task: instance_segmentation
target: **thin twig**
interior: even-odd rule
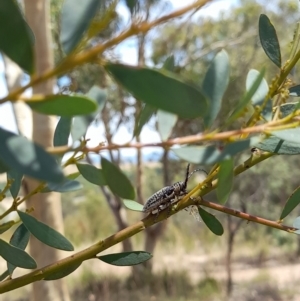
[[[157,147],[168,148],[174,146],[174,145],[191,144],[208,141],[227,141],[230,139],[232,142],[235,138],[239,138],[240,135],[245,134],[263,133],[268,134],[272,133],[272,131],[276,131],[285,129],[294,128],[300,125],[300,120],[296,120],[294,123],[289,123],[291,116],[288,116],[284,118],[279,120],[269,122],[265,124],[256,126],[223,132],[216,133],[216,132],[204,134],[204,133],[182,137],[178,138],[170,139],[166,141],[153,143],[138,143],[115,144],[101,145],[91,148],[86,146],[79,150],[85,153],[91,152],[98,153],[104,150],[112,150],[126,148],[133,148],[138,149],[150,147]],[[78,147],[74,149],[68,146],[64,146],[62,147],[49,147],[45,150],[50,153],[55,155],[64,153],[72,151],[78,151]]]
[[[28,88],[38,84],[50,78],[58,75],[63,74],[77,66],[90,62],[94,60],[106,50],[119,44],[128,38],[132,36],[136,36],[141,33],[145,33],[149,31],[155,27],[160,25],[172,19],[179,17],[184,14],[195,8],[200,8],[213,0],[199,0],[183,8],[161,17],[151,22],[143,22],[139,24],[132,24],[131,27],[121,33],[117,36],[109,40],[102,44],[97,45],[90,49],[80,52],[80,53],[71,55],[65,59],[62,63],[53,69],[47,71],[39,76],[32,76],[30,82],[24,86],[11,92],[6,96],[0,100],[0,104],[1,104],[7,101],[17,101],[20,94],[24,92]]]

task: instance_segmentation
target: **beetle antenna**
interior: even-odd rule
[[[184,185],[186,188],[187,184],[189,177],[189,172],[190,164],[188,164],[187,167],[185,180]]]
[[[200,169],[196,169],[188,175],[188,180],[195,172],[200,171],[204,172],[207,176],[208,175],[207,171],[204,170],[204,169],[198,168]]]

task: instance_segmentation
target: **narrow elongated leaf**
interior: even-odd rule
[[[189,146],[177,148],[171,150],[180,158],[191,163],[208,165],[209,164],[214,164],[221,161],[230,159],[238,153],[249,148],[249,152],[252,146],[256,145],[261,138],[257,137],[252,137],[252,138],[241,140],[231,143],[227,144],[223,149],[218,148],[214,145],[206,146]]]
[[[100,0],[87,0],[83,1],[79,0],[65,0],[62,10],[61,24],[61,28],[60,41],[64,50],[66,54],[70,53],[78,44],[81,40],[84,34],[88,28],[91,22],[95,15],[99,10],[101,2]]]
[[[281,54],[280,47],[276,31],[273,25],[265,14],[261,14],[259,20],[259,35],[261,43],[262,46],[266,54],[272,62],[280,68],[281,66]]]
[[[76,115],[80,115],[87,114],[94,112],[97,108],[96,102],[82,95],[71,95],[73,96],[68,95],[58,94],[59,95],[54,95],[43,97],[37,101],[36,97],[34,101],[28,101],[26,102],[31,108],[33,110],[43,114],[50,115],[55,115],[67,117],[71,117]]]
[[[97,109],[93,113],[86,115],[80,116],[76,116],[74,119],[71,132],[73,140],[75,141],[82,137],[86,132],[89,126],[100,113],[104,107],[106,101],[107,95],[105,91],[97,86],[93,86],[86,95],[89,98],[94,100],[98,105]]]
[[[258,148],[258,149],[269,152],[274,153],[281,155],[293,155],[300,154],[300,144],[286,141],[283,140],[274,136],[271,136],[254,146]]]
[[[258,88],[252,97],[252,102],[253,106],[258,106],[262,105],[263,102],[268,94],[269,90],[268,84],[267,83],[265,79],[263,78]],[[258,78],[260,74],[259,71],[255,70],[256,69],[252,69],[248,72],[246,82],[246,90],[249,91],[257,78]],[[265,120],[270,121],[271,121],[272,117],[272,110],[273,108],[271,99],[269,99],[261,113]]]
[[[126,199],[133,200],[135,197],[135,192],[133,187],[130,181],[129,180],[121,170],[116,166],[106,159],[102,157],[101,160],[103,174],[107,184],[113,193],[121,197]]]
[[[57,249],[59,249],[67,251],[73,251],[74,249],[71,243],[62,235],[58,232],[47,225],[39,221],[35,218],[23,212],[19,211],[18,212],[19,216],[25,226],[32,235],[45,244]]]
[[[262,69],[262,70],[259,75],[256,79],[251,87],[244,95],[241,100],[237,105],[233,112],[228,119],[227,123],[226,121],[226,126],[233,122],[232,121],[236,120],[246,107],[259,87],[264,77],[265,69]]]
[[[295,85],[297,86],[294,86],[290,88],[289,89],[289,95],[295,97],[299,97],[300,95],[300,85]]]
[[[171,113],[165,111],[159,110],[158,109],[157,116],[158,130],[163,141],[168,139],[170,136],[175,125],[177,121],[177,116]]]
[[[208,98],[209,102],[209,109],[207,113],[204,118],[204,123],[206,128],[210,127],[216,118],[221,108],[222,99],[225,92],[227,88],[229,81],[229,76],[230,72],[229,67],[229,58],[227,53],[224,49],[216,55],[209,68],[205,75],[202,87],[203,87],[203,91]]]
[[[281,117],[283,118],[289,115],[294,112],[297,108],[298,103],[287,103],[280,106]]]
[[[125,0],[125,3],[129,10],[131,14],[135,14],[134,13],[136,10],[139,4],[139,1],[137,0]]]
[[[74,191],[82,189],[83,187],[81,183],[77,181],[67,179],[63,179],[65,180],[61,183],[48,183],[48,185],[40,192],[45,193],[52,191],[60,192],[61,193]]]
[[[170,55],[169,58],[168,56],[166,60],[165,60],[162,68],[171,72],[174,72],[175,66],[175,62],[174,55]]]
[[[261,105],[269,91],[269,88],[267,83],[265,79],[263,78],[260,83],[260,84],[255,92],[252,97],[252,104],[255,105]],[[254,84],[257,78],[259,78],[260,74],[260,72],[254,69],[252,69],[248,72],[246,80],[246,90],[249,91]]]
[[[280,218],[280,220],[284,219],[287,215],[299,205],[300,201],[300,186],[296,188],[288,199],[282,211]]]
[[[299,110],[300,108],[300,100],[299,102],[293,103],[287,103],[280,106],[280,111],[282,115],[282,117],[286,117],[286,116]]]
[[[12,169],[7,174],[7,179],[13,180],[12,184],[10,187],[10,191],[13,198],[15,198],[17,197],[21,186],[23,175],[23,174],[17,171]]]
[[[107,95],[106,90],[102,89],[99,87],[95,85],[87,92],[86,96],[89,98],[94,100],[97,104],[97,110],[85,116],[84,116],[87,120],[87,121],[91,123],[103,109],[105,105],[107,99]]]
[[[93,184],[97,185],[102,186],[106,185],[106,181],[102,170],[95,167],[95,166],[87,164],[83,164],[77,163],[76,165],[81,175],[88,181]]]
[[[73,141],[79,140],[80,138],[86,134],[88,127],[88,125],[85,119],[80,116],[78,116],[73,119],[73,123],[71,131],[71,134]]]
[[[229,159],[231,160],[226,160],[221,162],[220,165],[220,170],[218,174],[218,182],[216,191],[218,199],[221,204],[225,204],[227,201],[229,196],[232,189],[234,173],[233,174],[234,164],[233,159]]]
[[[80,173],[79,172],[75,172],[73,173],[72,173],[66,176],[68,179],[73,180],[74,180],[80,176]]]
[[[57,146],[61,146],[68,145],[68,140],[70,133],[71,129],[72,117],[61,117],[56,127],[54,134],[53,145],[57,147]]]
[[[10,244],[23,250],[27,247],[29,241],[30,235],[30,233],[24,225],[25,224],[21,224],[15,231],[10,240]]]
[[[156,111],[157,109],[148,104],[144,104],[140,113],[137,119],[135,126],[134,132],[134,136],[139,136],[143,127],[150,119]]]
[[[5,232],[12,227],[15,223],[14,221],[8,221],[10,222],[6,222],[0,225],[0,234],[1,234]]]
[[[27,269],[33,269],[37,267],[36,263],[32,257],[30,256],[24,251],[5,242],[4,240],[0,239],[0,256],[1,256],[8,262],[18,267],[24,268]]]
[[[30,232],[27,229],[22,223],[16,230],[10,240],[10,244],[24,251],[29,241],[30,236]],[[10,275],[12,275],[13,271],[15,270],[16,266],[8,262],[7,263],[7,267]]]
[[[221,224],[215,216],[206,211],[202,208],[199,205],[198,207],[198,211],[203,221],[206,225],[214,234],[219,236],[223,235],[224,231],[222,224]]]
[[[52,191],[63,192],[67,192],[82,189],[82,186],[80,182],[76,181],[74,181],[80,174],[79,172],[75,172],[66,176],[66,180],[65,178],[62,183],[57,184],[53,183],[48,183],[48,184],[45,188],[40,191],[42,193],[47,193]]]
[[[54,157],[47,153],[43,148],[36,144],[28,140],[24,137],[16,135],[15,134],[0,128],[0,158],[9,166],[20,173],[42,180],[56,183],[61,182],[64,178],[64,176],[60,166],[57,163]]]
[[[7,166],[0,160],[0,175],[1,173],[5,173],[5,172],[9,171],[10,168]]]
[[[34,70],[34,53],[32,36],[32,32],[28,25],[24,19],[16,1],[10,0],[6,0],[4,1],[0,1],[0,52],[2,52],[6,55],[23,69],[30,74],[32,74]]]
[[[277,137],[285,141],[295,143],[300,144],[300,128],[298,127],[299,128],[286,129],[278,131],[273,131],[272,134]]]
[[[139,264],[144,262],[152,258],[152,254],[142,251],[136,251],[132,252],[128,252],[118,253],[101,256],[97,256],[98,259],[112,265],[119,266],[130,266]]]
[[[6,271],[1,274],[0,277],[0,283],[2,281],[9,276],[9,273],[7,269]]]
[[[44,280],[55,280],[60,279],[67,276],[76,270],[81,264],[81,262],[79,262],[67,267],[62,270],[55,272],[54,273],[50,275],[45,277]]]
[[[135,211],[139,211],[139,212],[143,211],[143,205],[140,204],[140,203],[130,200],[123,200],[124,205],[129,209]]]
[[[201,91],[197,88],[183,81],[176,77],[171,73],[164,70],[158,71],[158,70],[139,67],[135,67],[119,64],[106,64],[105,68],[114,78],[117,81],[136,98],[157,108],[176,114],[180,117],[189,119],[204,116],[207,110],[207,101]]]
[[[273,112],[273,106],[272,99],[269,98],[267,102],[265,107],[261,113],[261,114],[266,121],[270,121],[272,120]]]

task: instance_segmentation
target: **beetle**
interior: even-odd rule
[[[144,206],[142,211],[145,213],[159,214],[159,212],[170,206],[174,204],[184,197],[187,193],[187,184],[190,177],[197,171],[204,171],[206,174],[206,171],[202,169],[197,169],[190,173],[189,174],[189,170],[190,164],[188,164],[186,171],[186,176],[184,181],[177,182],[169,186],[167,186],[161,189],[148,198]]]

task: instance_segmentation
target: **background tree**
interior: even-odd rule
[[[31,79],[29,84],[11,92],[0,101],[22,99],[34,110],[44,114],[61,116],[56,128],[52,147],[48,147],[47,151],[22,137],[1,129],[0,136],[3,146],[0,150],[1,171],[8,173],[8,181],[1,194],[10,189],[14,199],[11,205],[0,217],[4,218],[15,210],[22,222],[8,244],[1,240],[0,255],[12,265],[27,268],[34,268],[37,264],[24,250],[30,233],[42,242],[55,248],[70,251],[73,247],[68,240],[52,229],[33,218],[29,212],[17,211],[18,206],[33,195],[49,191],[68,192],[82,188],[76,179],[77,173],[64,176],[58,164],[61,160],[59,156],[71,151],[71,156],[62,166],[75,165],[82,176],[92,183],[102,187],[105,193],[107,187],[115,196],[117,212],[121,206],[120,199],[124,199],[125,206],[136,211],[145,211],[141,204],[133,201],[135,197],[133,186],[123,172],[112,161],[120,162],[119,150],[123,148],[131,147],[138,148],[158,145],[164,149],[164,159],[166,165],[169,149],[185,161],[212,167],[206,179],[198,184],[187,195],[182,182],[179,191],[176,185],[165,188],[165,196],[158,192],[152,199],[156,206],[153,210],[164,211],[158,214],[151,214],[141,221],[71,256],[21,277],[0,283],[0,291],[7,291],[41,279],[52,280],[66,276],[80,266],[83,261],[96,258],[115,265],[132,265],[144,262],[152,256],[144,251],[120,253],[108,256],[96,256],[109,247],[125,240],[185,208],[196,206],[203,221],[214,234],[223,235],[223,227],[215,216],[206,211],[204,207],[289,232],[297,232],[298,225],[297,218],[293,226],[286,226],[275,221],[275,214],[265,219],[247,214],[224,206],[233,185],[233,177],[279,153],[299,154],[298,142],[291,139],[298,127],[297,103],[284,104],[290,92],[298,95],[298,87],[293,87],[288,77],[300,56],[297,46],[298,36],[294,37],[293,46],[296,50],[290,52],[290,60],[283,66],[275,29],[266,15],[259,16],[259,35],[265,53],[278,68],[274,68],[274,74],[280,72],[269,87],[264,79],[264,73],[253,70],[248,73],[246,92],[240,93],[238,103],[233,104],[233,112],[222,110],[223,118],[216,119],[216,112],[220,111],[220,105],[229,81],[229,55],[223,50],[210,57],[208,71],[198,75],[203,84],[196,83],[194,75],[189,76],[183,68],[174,66],[172,55],[164,60],[162,70],[145,68],[141,66],[133,67],[111,62],[102,53],[131,36],[140,36],[140,63],[144,63],[143,52],[143,39],[150,29],[184,13],[202,6],[205,2],[199,1],[186,8],[153,20],[142,21],[131,18],[132,25],[128,29],[98,43],[94,40],[104,24],[108,25],[103,14],[100,24],[96,22],[99,3],[91,0],[82,4],[76,20],[72,14],[72,2],[66,1],[63,10],[60,40],[63,50],[67,55],[57,62],[57,66]],[[111,107],[104,108],[105,92],[98,86],[90,86],[85,96],[81,94],[34,95],[28,98],[19,95],[29,87],[35,87],[52,77],[66,73],[72,79],[73,89],[77,91],[77,83],[69,74],[69,70],[86,62],[99,66],[137,99],[146,103],[136,111],[132,106],[134,100],[124,92],[128,105],[122,117],[135,116],[135,126],[131,129],[142,128],[152,114],[157,116],[158,129],[162,137],[162,143],[144,144],[135,141],[125,145],[114,145],[112,138]],[[1,49],[29,73],[33,75],[32,37],[28,28],[14,2],[7,2],[19,23],[18,32],[11,36],[17,43],[22,42],[23,48],[2,44]],[[88,125],[102,109],[109,145],[88,146],[85,134]],[[89,153],[100,153],[105,150],[111,153],[111,161],[101,158],[101,169],[79,162]],[[18,198],[18,191],[23,173],[40,180],[36,187],[23,197]],[[297,205],[298,188],[283,207],[280,219],[285,218]],[[216,189],[219,203],[206,201],[196,195],[203,196]],[[249,118],[243,125],[236,119],[243,115],[247,104],[252,110]],[[237,157],[237,153],[256,145],[250,158]],[[177,120],[176,114],[180,118],[174,130],[182,129],[182,133],[177,136],[173,130],[173,139],[168,139]],[[9,264],[1,279],[13,273]],[[27,51],[26,60],[13,51]],[[257,133],[266,133],[265,140],[259,142]],[[0,225],[3,229],[20,221],[19,220]],[[273,99],[274,115],[267,105],[272,102],[268,99]],[[66,147],[70,132],[74,143]],[[178,165],[178,176],[181,181],[182,166]],[[250,100],[257,101],[258,92],[261,101],[251,105]],[[122,91],[112,83],[111,90]],[[271,48],[267,48],[269,39],[273,43]],[[233,204],[237,199],[232,197],[229,204]],[[181,71],[181,77],[174,73]],[[181,145],[174,150],[173,145]],[[178,53],[174,52],[176,62]],[[13,21],[5,19],[8,24]],[[225,23],[221,31],[226,29]]]

